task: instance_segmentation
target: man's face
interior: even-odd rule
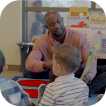
[[[59,19],[61,18],[56,15],[50,15],[48,18],[47,23],[48,29],[50,33],[51,33],[53,38],[58,41],[62,39],[64,36],[65,32],[65,28],[63,23],[61,19]]]

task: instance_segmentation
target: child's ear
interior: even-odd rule
[[[7,71],[8,69],[8,65],[6,65],[3,67],[3,71]]]

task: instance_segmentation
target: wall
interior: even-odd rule
[[[21,36],[22,32],[21,34],[22,30],[22,8],[21,1],[16,1],[14,2],[13,2],[6,7],[5,8],[2,13],[2,16],[0,18],[0,49],[4,52],[6,59],[8,65],[20,65],[20,50],[18,46],[17,47],[17,42],[18,44],[21,40],[22,34]]]

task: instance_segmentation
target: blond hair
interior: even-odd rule
[[[53,48],[54,57],[56,61],[58,64],[62,64],[66,69],[71,69],[71,71],[74,71],[78,66],[79,68],[81,60],[80,49],[72,46],[64,45],[60,44],[62,45],[58,45]]]

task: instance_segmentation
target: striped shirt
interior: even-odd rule
[[[42,98],[39,104],[40,105],[50,106],[57,105],[73,106],[77,106],[86,105],[88,101],[88,98],[89,90],[86,84],[81,80],[75,77],[74,78],[74,74],[68,74],[70,75],[61,76],[57,78],[56,79],[55,81],[47,85],[47,86],[44,93]]]

